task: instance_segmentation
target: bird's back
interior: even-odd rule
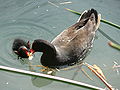
[[[100,22],[100,15],[98,15],[97,11],[93,9],[87,11],[84,11],[82,14],[77,23],[73,25],[67,29],[66,29],[61,33],[51,42],[55,47],[58,52],[59,55],[68,57],[75,57],[75,59],[81,59],[85,57],[87,52],[89,51],[93,44],[94,39],[97,28],[98,29]]]

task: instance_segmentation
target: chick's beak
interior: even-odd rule
[[[31,60],[33,59],[33,53],[31,52],[27,52],[28,59]]]

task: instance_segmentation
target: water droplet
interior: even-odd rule
[[[6,84],[9,84],[9,82],[6,82]]]
[[[48,10],[49,9],[45,10],[48,11]]]
[[[40,6],[36,6],[39,8],[40,8]]]

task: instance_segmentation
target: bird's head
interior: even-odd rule
[[[18,55],[22,58],[29,58],[27,59],[32,60],[33,56],[32,52],[33,54],[33,52],[24,46],[21,46],[18,50]]]

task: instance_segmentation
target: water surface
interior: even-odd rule
[[[55,38],[58,34],[68,27],[76,22],[79,17],[79,16],[65,10],[63,9],[65,8],[69,8],[77,11],[82,12],[87,9],[94,8],[100,13],[102,14],[102,18],[106,19],[119,25],[120,23],[120,0],[66,0],[15,0],[0,0],[0,45],[1,49],[0,58],[0,65],[3,65],[11,67],[20,69],[29,70],[28,63],[27,59],[23,61],[17,60],[17,56],[11,51],[12,44],[15,38],[21,38],[27,41],[30,40],[31,44],[32,43],[34,39],[38,39],[39,38],[50,41]],[[108,46],[107,43],[109,40],[103,36],[100,32],[97,32],[97,39],[95,39],[94,46],[91,53],[90,54],[85,60],[87,62],[91,64],[95,64],[102,68],[103,71],[106,77],[108,82],[115,87],[119,89],[120,89],[119,83],[120,79],[119,71],[118,73],[115,68],[113,71],[112,66],[114,65],[114,61],[120,64],[120,51],[114,49]],[[83,88],[66,84],[48,80],[42,78],[25,76],[24,75],[16,74],[4,71],[0,71],[0,89],[3,90],[57,90],[85,90]],[[88,74],[95,80],[93,82],[89,79],[80,71],[75,74],[77,69],[77,68],[70,70],[57,72],[56,75],[62,77],[72,79],[74,76],[74,80],[75,80],[90,84],[100,87],[105,87],[105,85],[92,73],[85,67],[83,67]],[[120,30],[117,29],[111,26],[101,23],[100,29],[103,31],[119,43],[120,43]],[[37,53],[32,61],[31,60],[32,64],[40,64],[40,53]],[[60,4],[67,1],[71,2],[73,3],[65,4]],[[55,4],[53,4],[49,3],[51,2]]]

